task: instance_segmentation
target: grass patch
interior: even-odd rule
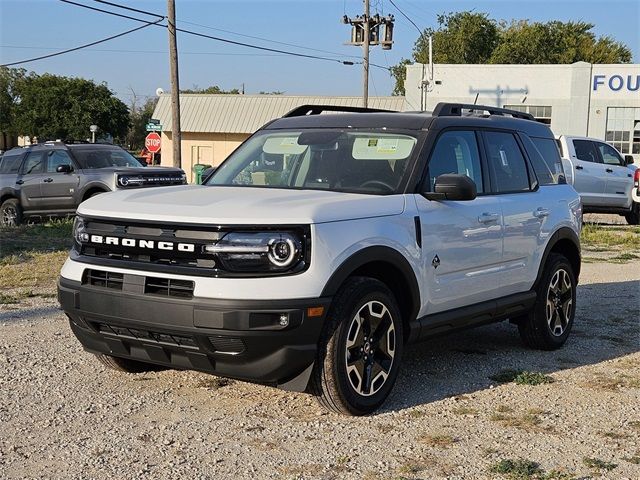
[[[555,380],[549,376],[539,372],[533,372],[513,370],[504,370],[489,378],[500,383],[508,383],[513,382],[520,385],[536,385],[552,383]]]
[[[461,407],[456,407],[452,409],[452,413],[453,413],[457,415],[471,415],[476,414],[479,412],[475,409],[467,406],[459,406]]]
[[[625,457],[624,460],[628,462],[636,465],[640,465],[640,454],[629,457]]]
[[[403,462],[397,471],[403,475],[414,475],[418,473],[427,469],[429,467],[426,464],[415,460],[408,460]]]
[[[543,474],[543,470],[540,468],[538,463],[529,460],[521,459],[503,459],[490,466],[489,471],[491,473],[502,475],[515,480],[530,479]]]
[[[608,431],[610,432],[601,432],[601,435],[604,437],[615,440],[622,440],[627,439],[631,436],[630,435],[622,432],[612,431]]]
[[[615,391],[621,388],[640,388],[640,378],[624,374],[619,374],[615,376],[606,376],[602,374],[596,374],[589,380],[583,383],[585,386],[593,389],[611,391]]]
[[[533,430],[538,429],[542,421],[537,413],[532,413],[528,412],[518,415],[512,415],[496,412],[490,416],[490,420],[501,424],[506,427],[513,427],[525,430]]]
[[[428,434],[419,438],[419,441],[431,447],[442,448],[447,448],[451,446],[459,440],[449,435],[445,434]]]
[[[589,248],[598,247],[628,247],[632,249],[636,249],[640,248],[640,236],[636,230],[631,228],[627,229],[617,228],[604,228],[600,226],[592,224],[585,224],[582,229],[581,234],[581,240],[582,246]]]
[[[607,462],[597,458],[583,457],[583,464],[588,467],[595,470],[603,470],[610,471],[616,468],[617,464],[611,462]]]
[[[196,385],[198,387],[212,390],[216,390],[223,387],[227,386],[233,383],[233,381],[229,379],[221,377],[214,377],[210,379],[203,379],[198,381]]]
[[[62,220],[53,220],[45,223],[34,225],[25,225],[17,227],[0,227],[0,290],[20,288],[26,289],[29,294],[22,296],[41,296],[43,289],[50,289],[54,287],[61,268],[66,258],[72,243],[72,230],[73,222],[70,218]]]
[[[633,254],[625,252],[625,253],[620,254],[609,259],[608,261],[614,263],[621,263],[619,264],[627,263],[635,259],[639,259],[640,257],[640,256]]]
[[[0,304],[15,304],[19,303],[19,299],[12,295],[0,293]]]

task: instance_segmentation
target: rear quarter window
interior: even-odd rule
[[[0,174],[17,174],[19,169],[23,154],[15,155],[9,155],[5,154],[0,160]]]
[[[529,142],[525,135],[524,144],[537,177],[541,185],[549,185],[566,183],[562,162],[556,141],[550,138],[535,137],[531,137]]]

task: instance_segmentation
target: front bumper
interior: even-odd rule
[[[179,369],[190,369],[295,390],[304,390],[316,355],[317,345],[331,298],[260,301],[171,298],[143,293],[144,276],[126,275],[123,291],[90,285],[60,277],[58,284],[58,300],[69,318],[72,331],[87,351],[132,359]],[[325,310],[321,316],[307,317],[307,308],[323,306]],[[290,322],[287,326],[281,326],[278,319],[285,314]]]

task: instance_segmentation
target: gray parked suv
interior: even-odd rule
[[[118,146],[103,144],[67,144],[55,142],[40,144],[23,148],[16,148],[6,152],[0,159],[0,224],[4,226],[18,225],[28,218],[48,216],[63,216],[75,213],[77,206],[86,199],[98,194],[119,189],[186,184],[186,177],[182,169],[165,167],[146,167],[126,151]]]

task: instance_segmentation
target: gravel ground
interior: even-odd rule
[[[520,458],[535,462],[552,478],[640,478],[640,260],[623,264],[585,263],[578,293],[578,311],[573,333],[563,350],[539,353],[521,347],[515,327],[504,322],[410,347],[405,353],[401,375],[389,400],[378,414],[360,419],[324,413],[310,397],[192,372],[167,371],[127,376],[106,370],[75,341],[54,298],[26,298],[18,305],[0,306],[0,478],[353,478],[376,479],[500,478],[488,469],[499,460]],[[489,378],[505,369],[545,372],[554,382],[533,386],[498,382]],[[599,468],[586,465],[585,458],[606,462]]]

